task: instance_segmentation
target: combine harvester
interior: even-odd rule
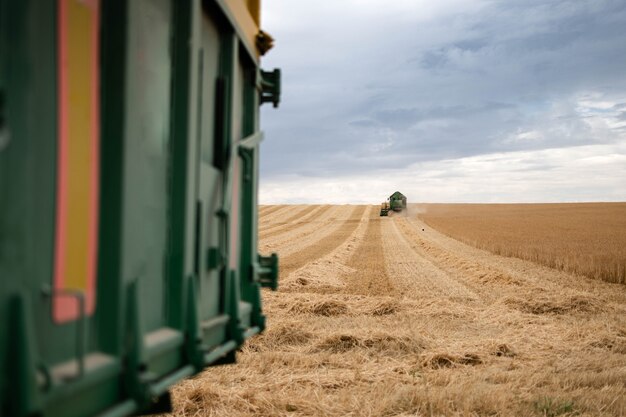
[[[380,216],[388,216],[389,209],[396,212],[400,212],[407,207],[407,198],[403,194],[396,190],[386,201],[381,204]]]

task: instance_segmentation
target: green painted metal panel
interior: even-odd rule
[[[223,232],[220,226],[222,220],[217,214],[221,208],[223,191],[221,185],[223,173],[216,169],[213,164],[215,149],[214,145],[216,128],[214,117],[199,117],[198,140],[198,187],[196,191],[196,196],[198,203],[199,226],[197,232],[197,236],[199,248],[196,262],[196,270],[199,280],[201,320],[208,320],[220,314],[221,285],[218,264],[222,264],[224,252],[219,250]],[[209,14],[203,12],[201,20],[201,30],[200,59],[198,64],[199,84],[198,115],[216,115],[216,100],[217,82],[219,75],[220,43],[220,31]],[[215,265],[208,266],[207,256],[213,247],[216,251],[217,261]]]
[[[59,396],[55,401],[49,401],[46,405],[45,417],[80,417],[94,415],[107,409],[113,404],[120,401],[119,390],[119,382],[117,378],[109,378],[75,393],[73,395]],[[71,398],[71,406],[68,406],[68,398]]]
[[[89,3],[101,5],[100,74],[101,110],[99,240],[96,309],[91,317],[60,324],[52,321],[52,300],[59,295],[50,291],[54,269],[57,148],[57,8],[59,0],[11,2],[0,0],[0,277],[0,399],[0,414],[20,417],[36,413],[46,416],[119,416],[168,404],[166,390],[170,385],[210,364],[234,361],[234,349],[264,327],[259,290],[262,275],[277,272],[256,256],[258,165],[258,63],[242,46],[229,14],[220,10],[220,3],[195,0],[114,0]],[[5,125],[11,133],[9,142],[2,134]]]
[[[219,26],[210,11],[203,10],[200,20],[200,38],[198,54],[198,91],[197,110],[198,114],[197,143],[197,184],[195,192],[196,204],[196,228],[195,241],[196,245],[195,272],[199,294],[198,305],[203,343],[209,349],[225,342],[227,318],[224,304],[225,290],[225,280],[223,271],[226,254],[224,250],[225,234],[224,216],[222,212],[224,200],[223,172],[224,165],[215,164],[218,152],[223,152],[222,146],[215,146],[218,135],[223,143],[227,134],[220,129],[230,114],[221,107],[227,99],[227,89],[230,67],[222,61],[228,62],[229,44],[222,39],[227,36],[223,27]]]
[[[170,151],[170,112],[171,62],[170,47],[172,8],[169,0],[137,0],[129,2],[126,95],[124,182],[123,261],[122,274],[125,279],[138,280],[140,296],[143,301],[141,308],[142,325],[146,331],[156,330],[166,324],[164,304],[167,275],[165,265],[168,246],[169,171]]]
[[[24,2],[6,3],[2,9],[10,16],[3,36],[6,47],[3,51],[10,59],[3,59],[6,83],[4,89],[6,136],[3,140],[0,153],[0,231],[0,274],[3,287],[0,293],[0,305],[5,308],[10,297],[22,297],[30,308],[28,325],[34,330],[35,337],[27,341],[34,344],[43,368],[49,368],[76,355],[77,330],[74,323],[59,327],[52,322],[50,312],[52,299],[42,291],[52,286],[55,221],[55,200],[57,145],[56,36],[56,6],[54,2]],[[11,321],[11,314],[2,314],[3,319]],[[12,340],[1,335],[3,341]]]
[[[101,93],[102,126],[100,191],[99,256],[97,303],[99,318],[97,334],[104,352],[120,356],[123,351],[123,314],[125,290],[121,272],[122,255],[123,249],[121,245],[124,201],[122,192],[125,172],[121,163],[124,159],[125,145],[124,135],[125,109],[124,102],[126,95],[127,25],[119,23],[127,21],[128,9],[124,0],[106,1],[102,9],[101,80],[103,87]]]
[[[191,110],[195,104],[195,97],[190,87],[193,75],[192,68],[195,56],[192,50],[195,31],[194,7],[198,5],[194,1],[175,1],[174,26],[172,41],[173,64],[172,73],[171,150],[170,179],[170,191],[172,202],[169,212],[170,235],[169,256],[167,262],[168,273],[167,308],[169,326],[183,330],[195,305],[189,305],[185,301],[188,295],[192,271],[191,262],[194,246],[189,237],[193,232],[191,225],[195,208],[195,201],[190,191],[193,186],[194,170],[193,158],[190,154],[190,136],[192,132],[191,125],[195,116]]]
[[[55,13],[54,4],[26,2],[9,2],[8,14],[12,17],[6,29],[9,37],[7,44],[9,58],[6,62],[6,122],[9,138],[3,145],[0,155],[0,246],[0,276],[15,278],[2,280],[9,292],[18,291],[34,302],[32,307],[37,310],[32,319],[37,322],[37,333],[47,340],[46,362],[62,361],[68,357],[59,336],[71,337],[71,332],[54,332],[47,311],[49,300],[42,299],[40,292],[43,286],[51,287],[51,275],[54,237],[56,149],[56,100]]]
[[[119,380],[115,374],[106,374],[91,366],[89,352],[98,349],[99,341],[94,331],[95,316],[82,323],[75,321],[60,325],[52,321],[52,299],[60,295],[49,291],[52,287],[58,150],[57,145],[57,77],[57,2],[22,1],[2,4],[2,17],[11,16],[1,30],[1,43],[8,46],[2,49],[6,126],[11,138],[0,146],[0,283],[0,316],[3,322],[0,328],[0,381],[1,391],[0,412],[13,416],[21,416],[45,409],[45,415],[93,415],[116,401],[119,391]],[[60,411],[71,396],[76,396],[72,409]],[[76,362],[82,350],[84,361]],[[3,367],[8,363],[12,364],[10,370]],[[78,372],[82,367],[84,373],[80,378]],[[3,332],[13,328],[9,335]]]
[[[262,330],[265,326],[265,318],[262,314],[261,309],[260,284],[258,280],[256,264],[257,260],[258,213],[257,206],[259,161],[258,142],[251,147],[243,146],[247,138],[253,137],[260,134],[258,121],[259,115],[259,97],[256,87],[257,70],[253,63],[249,62],[246,55],[240,55],[241,77],[241,112],[239,122],[241,126],[243,140],[240,144],[239,153],[241,160],[241,208],[239,237],[240,251],[239,265],[241,296],[250,306],[248,327],[257,326]]]

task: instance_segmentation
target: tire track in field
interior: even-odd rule
[[[288,211],[283,213],[281,216],[275,217],[271,223],[265,222],[259,225],[259,231],[263,231],[277,227],[285,224],[291,220],[298,218],[303,212],[309,212],[313,206],[314,209],[316,205],[288,205]]]
[[[377,210],[370,210],[370,214],[365,232],[356,250],[347,263],[347,266],[354,269],[354,271],[341,277],[347,283],[346,292],[371,296],[384,295],[392,295],[395,291],[385,265],[385,257],[382,250],[384,242],[382,236],[381,219]]]
[[[269,224],[275,223],[275,222],[280,220],[289,210],[293,209],[294,205],[278,205],[275,210],[272,210],[260,217],[259,222],[259,228],[265,227]]]
[[[280,265],[280,273],[282,277],[286,277],[292,272],[300,268],[310,262],[331,253],[349,238],[354,231],[359,225],[361,218],[368,206],[355,206],[348,217],[342,221],[334,222],[336,226],[332,230],[329,234],[316,233],[317,239],[312,243],[282,258]]]
[[[266,213],[267,211],[277,206],[274,205],[259,205],[258,208],[258,213],[259,217],[260,217]]]
[[[259,232],[259,237],[262,239],[266,239],[280,234],[289,233],[296,229],[301,227],[309,222],[314,221],[324,216],[333,206],[310,206],[310,207],[301,212],[298,213],[283,222],[275,224]]]
[[[282,256],[286,256],[319,239],[319,235],[327,234],[338,225],[338,221],[342,221],[349,217],[351,211],[354,206],[350,207],[331,206],[329,210],[324,216],[320,217],[315,220],[311,220],[301,225],[290,233],[283,233],[269,237],[260,240],[260,249],[262,252],[279,251]]]
[[[422,298],[446,297],[459,301],[477,300],[479,298],[476,293],[453,278],[445,271],[422,255],[402,231],[398,228],[396,219],[388,218],[383,221],[383,238],[384,246],[382,246],[385,256],[386,264],[393,283],[400,294],[413,299]]]
[[[357,250],[362,242],[375,206],[367,206],[356,227],[350,236],[338,247],[330,253],[307,264],[293,272],[285,279],[281,280],[280,291],[306,293],[329,294],[343,293],[346,288],[345,277],[355,272],[355,268],[347,266],[351,259],[357,254]]]
[[[409,219],[398,219],[398,226],[412,243],[415,250],[447,273],[456,280],[471,288],[482,296],[483,300],[490,302],[506,297],[518,297],[523,294],[525,298],[540,297],[546,293],[561,294],[567,294],[571,296],[586,296],[591,295],[565,287],[556,285],[548,279],[534,279],[524,270],[520,271],[515,269],[498,267],[497,263],[510,266],[514,264],[512,260],[479,250],[439,234],[420,232],[421,229],[426,229],[425,224]],[[552,276],[558,271],[548,270],[547,275]],[[485,252],[482,259],[475,255],[479,252]]]
[[[274,212],[278,210],[284,206],[278,205],[273,205],[271,206],[266,206],[262,207],[259,211],[259,216],[262,217],[269,215]]]
[[[419,233],[420,228],[426,229],[425,225],[412,219],[406,219],[399,225],[414,244],[417,250],[442,268],[471,285],[478,286],[490,294],[497,292],[500,296],[507,287],[516,291],[520,286],[524,286],[526,290],[530,289],[527,282],[521,282],[516,278],[496,268],[490,266],[478,260],[474,256],[470,257],[463,256],[464,251],[472,248],[460,242],[453,240],[464,247],[449,248],[441,238],[424,233]],[[490,288],[495,286],[499,289]]]
[[[539,404],[554,412],[562,401],[576,413],[596,417],[625,415],[626,399],[626,311],[608,311],[603,304],[620,294],[621,306],[626,306],[626,294],[621,286],[582,278],[520,260],[502,257],[465,245],[403,215],[378,218],[378,206],[367,206],[350,235],[320,258],[312,246],[323,245],[339,233],[339,228],[358,216],[355,206],[336,206],[326,217],[274,239],[282,262],[301,255],[305,257],[300,268],[287,274],[283,269],[278,292],[264,291],[264,309],[269,318],[266,333],[248,341],[235,368],[220,368],[178,385],[174,392],[176,404],[183,409],[171,417],[199,414],[226,415],[275,415],[287,409],[294,415],[325,415],[335,417],[353,414],[357,403],[366,415],[535,415]],[[598,298],[590,305],[569,305],[568,295],[597,284]],[[543,290],[548,302],[544,307],[524,287],[527,281],[534,291]],[[477,292],[476,298],[461,300],[463,288]],[[535,288],[534,281],[547,280],[549,285]],[[516,297],[521,304],[508,304],[508,297]],[[392,285],[389,296],[376,295]],[[550,311],[550,306],[564,306],[565,311]],[[384,272],[391,285],[379,279]],[[549,309],[527,310],[535,306]],[[380,392],[390,394],[381,400]],[[517,281],[508,283],[508,275]],[[268,386],[268,368],[272,378]]]
[[[292,206],[289,215],[285,215],[285,217],[274,223],[268,225],[265,229],[271,229],[285,225],[298,219],[301,219],[313,211],[320,209],[321,205],[299,205],[297,206]]]
[[[498,280],[511,284],[515,281],[511,278],[491,270],[472,260],[464,260],[453,252],[441,247],[436,243],[420,234],[419,229],[406,218],[398,218],[394,220],[399,230],[408,242],[416,254],[424,258],[434,266],[442,271],[452,280],[478,294],[483,301],[490,303],[502,295],[500,291],[494,293],[493,288],[486,284]]]
[[[543,299],[547,297],[580,299],[589,302],[604,300],[603,310],[621,310],[626,298],[611,291],[612,297],[607,297],[607,284],[598,280],[580,279],[568,273],[519,259],[500,256],[465,244],[431,229],[423,233],[418,230],[430,228],[419,219],[406,219],[407,226],[412,237],[426,256],[441,267],[467,284],[476,288],[493,300],[499,298],[509,299],[521,297],[525,299]]]

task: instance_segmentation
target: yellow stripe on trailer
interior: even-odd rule
[[[260,30],[260,0],[216,0],[221,7],[229,16],[245,45],[252,57],[256,60],[268,50],[271,45],[271,37],[269,37],[270,46],[266,47],[268,35],[264,33]]]
[[[260,27],[260,0],[247,0],[247,3],[248,9],[253,19],[257,26],[258,27]]]
[[[55,293],[53,310],[55,321],[62,322],[78,318],[81,314],[75,294],[83,294],[87,314],[93,312],[95,303],[99,178],[99,132],[100,126],[99,103],[99,0],[58,0],[58,7],[58,110],[59,127],[58,136],[56,244],[54,283]]]

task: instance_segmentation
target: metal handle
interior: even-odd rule
[[[260,102],[261,104],[269,102],[273,103],[273,107],[277,108],[280,101],[281,91],[281,73],[280,69],[275,69],[272,71],[260,71],[260,83],[261,89]]]
[[[87,329],[86,324],[86,305],[84,292],[78,290],[66,289],[55,289],[48,287],[44,287],[42,290],[42,294],[47,297],[49,297],[53,300],[57,297],[72,297],[77,300],[79,307],[79,316],[77,320],[77,328],[76,351],[78,366],[78,373],[77,377],[83,377],[85,372],[86,333]]]

